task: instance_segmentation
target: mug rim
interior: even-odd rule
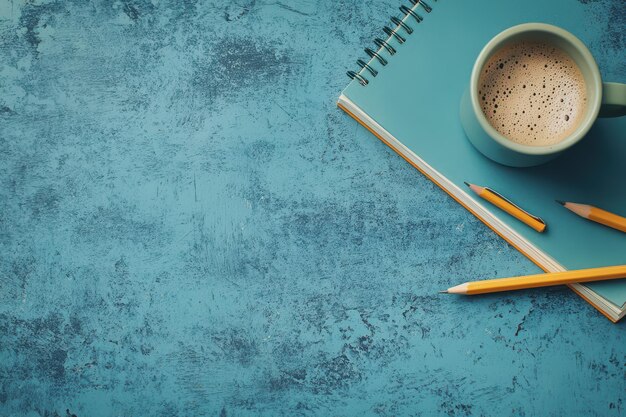
[[[524,23],[504,30],[494,37],[483,47],[474,64],[471,75],[470,84],[470,99],[474,112],[481,127],[490,137],[501,145],[515,152],[531,155],[548,155],[560,152],[574,145],[585,136],[598,116],[602,98],[602,82],[600,73],[596,62],[588,48],[576,36],[562,28],[553,25],[542,23]],[[487,120],[480,106],[478,91],[479,77],[482,69],[492,51],[496,49],[514,35],[530,31],[537,32],[546,32],[558,36],[578,50],[591,69],[591,88],[597,92],[594,103],[589,103],[591,117],[587,117],[582,126],[577,129],[563,140],[553,145],[535,146],[519,144],[507,138],[495,129]]]

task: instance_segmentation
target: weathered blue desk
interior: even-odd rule
[[[4,1],[0,11],[0,416],[347,416],[354,415],[539,416],[617,416],[626,414],[626,336],[623,323],[615,326],[567,289],[559,288],[464,299],[435,292],[465,279],[531,273],[539,270],[336,107],[334,101],[349,79],[344,74],[397,6],[396,0],[355,2],[274,1],[216,2],[126,0],[113,2]],[[624,27],[623,10],[615,25]]]

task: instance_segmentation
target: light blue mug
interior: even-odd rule
[[[460,109],[461,123],[469,140],[482,154],[496,162],[513,167],[526,167],[538,165],[553,159],[570,147],[574,145],[584,137],[598,117],[613,117],[626,115],[626,84],[614,83],[603,83],[598,67],[593,57],[585,45],[571,33],[552,25],[537,23],[528,23],[512,27],[502,32],[489,41],[480,53],[473,67],[469,86],[462,97]],[[511,141],[490,125],[481,109],[478,92],[479,78],[484,66],[493,55],[506,45],[522,41],[539,41],[551,44],[566,52],[578,66],[584,78],[587,90],[587,104],[583,119],[577,128],[567,137],[554,145],[544,146],[530,146]]]

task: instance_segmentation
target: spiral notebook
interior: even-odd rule
[[[513,25],[528,22],[544,22],[565,28],[585,42],[595,56],[605,81],[626,82],[625,46],[619,34],[613,34],[606,28],[621,28],[623,12],[621,2],[556,0],[545,2],[538,0],[493,2],[485,0],[462,1],[446,0],[419,2],[401,5],[399,15],[393,16],[378,38],[365,51],[366,59],[357,60],[358,67],[347,73],[353,79],[338,99],[339,106],[501,236],[546,271],[554,271],[626,264],[626,234],[582,219],[555,203],[555,199],[591,204],[616,213],[626,214],[626,117],[600,120],[577,146],[554,161],[538,167],[520,169],[502,166],[483,157],[466,139],[459,121],[459,106],[461,95],[468,84],[473,62],[484,45],[499,32]],[[522,203],[525,208],[546,220],[549,230],[540,234],[467,192],[463,181],[489,186]],[[575,284],[570,287],[610,319],[616,322],[626,314],[626,279],[581,285]]]

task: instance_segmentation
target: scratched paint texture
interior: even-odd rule
[[[190,1],[1,1],[0,8],[0,416],[350,416],[354,415],[537,416],[618,416],[626,414],[626,336],[624,324],[614,325],[565,288],[466,299],[439,295],[436,291],[465,279],[538,272],[530,263],[335,106],[336,97],[348,80],[344,74],[397,6],[397,0],[200,2]],[[625,8],[616,0],[603,50],[606,56],[624,46]]]

